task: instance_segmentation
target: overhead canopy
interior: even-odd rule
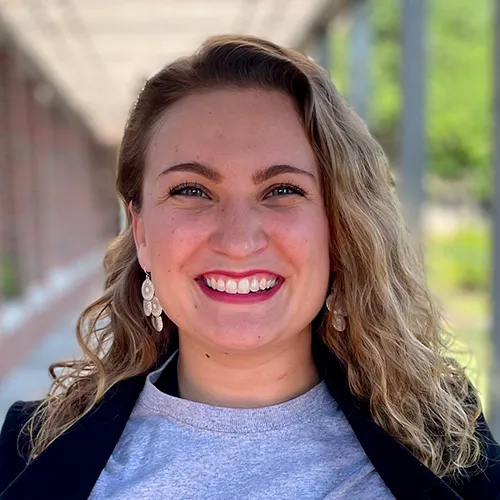
[[[106,143],[116,143],[122,132],[127,113],[144,80],[170,61],[194,51],[204,39],[213,34],[232,33],[257,35],[287,46],[298,47],[320,20],[332,0],[11,0],[0,0],[0,15],[24,47],[42,66],[55,85],[80,111],[99,137]]]

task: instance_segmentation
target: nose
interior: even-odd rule
[[[234,203],[227,203],[219,209],[217,225],[210,242],[213,250],[223,254],[233,259],[245,259],[260,252],[267,247],[268,243],[263,226],[262,216],[259,214],[257,209],[248,205],[247,203],[235,201]]]

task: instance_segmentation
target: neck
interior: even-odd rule
[[[236,408],[257,408],[281,403],[300,396],[319,383],[320,379],[312,355],[310,329],[303,332],[288,343],[266,348],[265,352],[261,351],[239,353],[225,352],[194,343],[180,332],[179,340],[178,381],[180,398],[217,406]]]

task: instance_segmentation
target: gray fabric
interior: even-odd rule
[[[169,360],[164,366],[149,375],[124,431],[90,496],[91,500],[184,499],[216,500],[221,499],[295,499],[394,499],[362,449],[347,421],[323,382],[299,397],[281,404],[257,409],[240,409],[216,407],[170,396],[157,389],[154,384]]]

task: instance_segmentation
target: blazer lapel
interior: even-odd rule
[[[410,453],[407,449],[388,434],[374,422],[366,408],[354,397],[348,388],[347,378],[344,370],[340,362],[335,358],[328,361],[325,368],[325,378],[330,392],[341,408],[368,457],[383,480],[392,493],[397,499],[414,500],[457,500],[461,498],[455,491]]]
[[[35,498],[34,494],[36,490],[36,498],[56,500],[87,500],[92,489],[121,435],[145,382],[146,375],[142,375],[118,383],[108,392],[94,410],[83,418],[72,428],[55,441],[30,464],[0,496],[1,500],[15,500]]]

